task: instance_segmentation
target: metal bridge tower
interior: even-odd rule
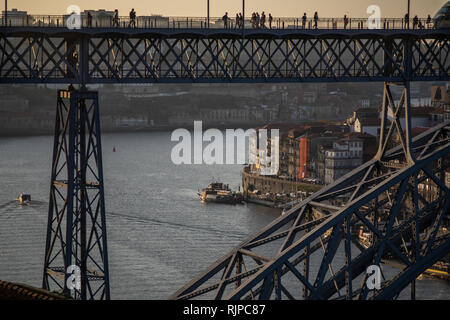
[[[61,290],[77,299],[110,299],[109,274],[104,193],[100,126],[98,96],[97,92],[90,92],[85,89],[75,90],[70,86],[68,90],[58,90],[57,106],[53,153],[48,220],[43,279],[43,288],[50,290]]]

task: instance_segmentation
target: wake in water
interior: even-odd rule
[[[150,222],[161,225],[167,225],[178,228],[181,228],[194,231],[199,231],[197,230],[205,231],[216,234],[231,236],[243,240],[249,234],[232,231],[225,230],[227,231],[217,229],[191,225],[173,222],[164,221],[145,217],[141,217],[130,215],[112,212],[107,212],[107,216],[108,215],[126,218],[134,220],[139,220],[147,222]]]
[[[31,202],[27,204],[27,206],[35,209],[40,208],[44,206],[48,206],[48,202],[44,201],[35,200],[31,201]]]
[[[14,203],[18,203],[17,202],[16,200],[11,200],[13,201],[9,201],[1,205],[0,206],[0,210],[7,207],[12,204]]]
[[[17,207],[21,207],[22,206],[26,207],[30,207],[34,209],[37,209],[42,207],[48,205],[48,202],[36,200],[33,200],[32,202],[25,204],[19,204],[17,200],[10,200],[12,201],[8,201],[5,203],[0,205],[0,213],[2,209],[5,209],[14,205]]]
[[[147,222],[151,222],[155,224],[173,226],[171,227],[182,228],[194,231],[206,231],[211,233],[230,236],[241,239],[244,237],[248,236],[248,234],[231,231],[225,231],[217,229],[198,226],[191,225],[180,223],[166,221],[145,217],[141,217],[133,215],[117,213],[108,211],[107,214],[112,216],[121,217],[134,220],[139,220]],[[33,209],[38,209],[49,204],[45,201],[34,200],[28,204],[20,205],[16,200],[12,200],[0,205],[0,212],[10,206],[16,205],[17,207],[24,206],[29,207]]]

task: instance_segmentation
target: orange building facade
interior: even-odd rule
[[[310,143],[310,139],[306,137],[301,137],[299,143],[299,147],[300,151],[299,156],[299,163],[298,178],[300,179],[309,178],[310,176],[309,165]]]

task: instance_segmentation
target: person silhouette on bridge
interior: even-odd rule
[[[318,27],[318,22],[319,18],[318,16],[318,12],[316,11],[314,15],[314,28],[317,29]]]
[[[418,27],[419,20],[417,15],[415,15],[413,19],[413,29],[417,29],[415,28]]]
[[[269,28],[272,29],[272,24],[273,18],[270,12],[269,15],[268,19],[269,23]]]
[[[113,27],[119,27],[119,16],[118,9],[115,9],[113,17]]]
[[[344,29],[346,29],[348,24],[348,19],[347,15],[344,15]]]
[[[405,29],[409,29],[409,15],[410,14],[406,13],[404,19],[404,27]]]
[[[131,9],[133,10],[131,10],[129,15],[130,19],[129,26],[127,27],[131,27],[132,24],[134,28],[135,26],[136,28],[136,11],[135,13],[134,8]]]
[[[240,28],[240,20],[239,13],[236,13],[235,23],[235,27],[236,29]]]
[[[265,28],[265,24],[266,16],[264,10],[261,15],[260,22],[260,24],[261,28]]]
[[[418,24],[418,28],[421,29],[425,29],[425,25],[421,23],[423,22],[419,20]]]
[[[307,16],[306,12],[305,12],[302,18],[302,26],[304,30],[306,27]]]
[[[88,12],[87,15],[87,26],[88,28],[92,27],[92,16],[90,12]]]
[[[431,21],[431,17],[429,14],[426,21],[427,28],[430,29]]]
[[[228,26],[228,12],[226,12],[222,19],[224,23],[224,28],[226,29]]]

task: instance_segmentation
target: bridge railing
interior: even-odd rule
[[[134,21],[127,16],[120,16],[117,20],[111,15],[103,15],[99,16],[93,15],[90,21],[84,13],[81,16],[82,27],[87,28],[108,28],[112,27],[121,28],[167,28],[171,29],[178,28],[188,29],[192,28],[211,29],[239,29],[243,27],[238,19],[234,17],[228,18],[226,22],[220,17],[211,17],[208,24],[207,18],[203,17],[175,17],[153,16],[137,16]],[[368,29],[368,22],[367,18],[320,18],[316,21],[312,18],[302,19],[302,17],[286,17],[278,18],[274,17],[271,22],[267,16],[264,23],[252,21],[246,17],[244,29],[360,29]],[[7,17],[7,25],[14,27],[66,27],[70,15],[13,15]],[[407,20],[400,18],[384,18],[380,20],[380,29],[430,29],[435,28],[434,21],[424,18],[414,21],[414,19]],[[3,15],[0,19],[0,25],[5,26],[5,19]]]

